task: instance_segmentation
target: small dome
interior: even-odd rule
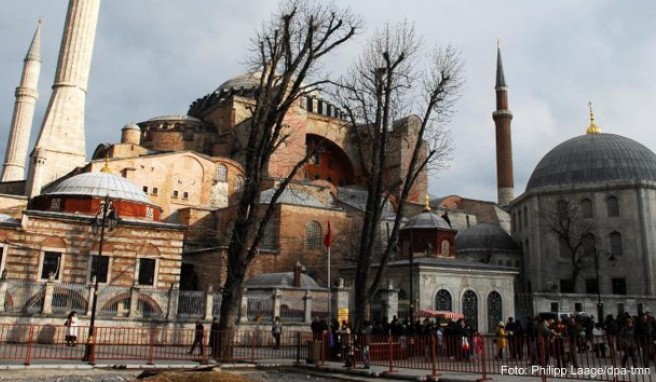
[[[517,251],[518,247],[510,235],[498,226],[486,223],[482,223],[461,231],[455,236],[455,245],[457,252],[469,250],[486,250]]]
[[[140,131],[140,129],[138,125],[136,123],[132,122],[127,124],[123,127],[123,130],[136,130]]]
[[[199,119],[191,116],[185,115],[160,115],[162,116],[157,116],[149,119],[145,122],[160,121],[184,121],[199,122],[203,122]]]
[[[283,272],[281,273],[276,273],[260,274],[253,277],[246,282],[246,286],[253,288],[256,287],[283,287],[294,288],[294,272]],[[305,274],[301,274],[300,287],[302,289],[321,289],[321,288],[312,277]]]
[[[441,217],[434,213],[429,211],[425,211],[409,219],[406,223],[401,229],[403,230],[414,229],[451,229],[451,226]]]
[[[621,180],[636,181],[656,181],[656,154],[643,145],[631,139],[613,134],[594,133],[580,136],[570,139],[558,145],[545,155],[535,168],[527,184],[526,191],[542,187],[568,185],[595,182],[604,182]]]
[[[241,74],[228,80],[223,83],[216,89],[215,93],[221,93],[222,91],[237,90],[243,89],[247,90],[256,88],[260,85],[261,71],[257,70]]]
[[[106,172],[91,172],[74,176],[59,183],[46,190],[43,195],[77,195],[92,196],[102,198],[108,195],[110,198],[124,200],[139,203],[152,204],[145,193],[137,186],[122,177]]]

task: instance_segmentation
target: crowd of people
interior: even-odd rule
[[[612,357],[625,368],[630,360],[633,367],[649,367],[656,353],[656,321],[649,311],[632,317],[627,312],[616,316],[608,315],[602,323],[595,323],[595,317],[583,314],[565,317],[554,315],[542,315],[526,318],[523,323],[510,317],[505,321],[498,322],[492,336],[493,345],[489,345],[487,357],[493,357],[499,361],[517,361],[535,365],[549,365],[551,361],[558,367],[572,366],[576,368],[584,356],[602,359]],[[480,358],[485,349],[485,338],[464,319],[443,321],[437,321],[428,319],[418,320],[411,324],[394,316],[391,321],[385,320],[369,322],[365,321],[356,331],[345,321],[341,323],[334,321],[329,325],[325,320],[315,318],[311,326],[316,340],[324,339],[327,332],[330,352],[333,359],[343,359],[346,367],[353,367],[355,350],[359,351],[365,368],[370,365],[369,348],[373,337],[378,343],[391,334],[400,347],[410,356],[423,356],[427,361],[431,354],[429,337],[434,336],[437,356],[445,356],[457,361],[467,361]]]

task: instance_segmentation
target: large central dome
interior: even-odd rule
[[[656,154],[641,144],[631,139],[613,134],[586,134],[566,141],[557,146],[545,155],[535,168],[527,185],[526,191],[549,186],[570,186],[576,184],[624,180],[631,181],[656,181]]]

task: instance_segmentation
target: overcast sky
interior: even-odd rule
[[[491,116],[495,106],[494,82],[497,38],[501,39],[506,81],[509,87],[510,107],[514,115],[512,126],[515,194],[521,194],[534,167],[544,154],[560,142],[583,133],[589,123],[587,103],[592,101],[597,123],[603,132],[620,134],[641,142],[656,151],[656,27],[656,2],[650,0],[616,1],[596,0],[505,1],[489,0],[465,1],[429,0],[421,1],[360,0],[351,2],[352,9],[362,15],[368,30],[338,56],[331,58],[330,68],[342,68],[357,53],[368,32],[387,21],[411,20],[427,46],[451,44],[461,50],[465,65],[466,84],[449,127],[456,145],[454,157],[448,169],[430,179],[430,193],[436,196],[451,194],[486,200],[496,200],[494,126]],[[128,122],[138,122],[161,114],[184,114],[192,101],[210,92],[227,79],[244,71],[250,38],[259,24],[277,7],[275,1],[171,0],[103,0],[101,7],[87,98],[86,121],[87,152],[91,153],[100,142],[119,142],[121,128]],[[68,0],[22,0],[3,2],[0,24],[0,159],[3,159],[14,105],[14,90],[19,81],[23,60],[39,16],[43,17],[42,66],[37,111],[31,137],[34,143],[50,95]]]

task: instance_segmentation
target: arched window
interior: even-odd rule
[[[278,228],[277,219],[270,219],[270,220],[265,228],[263,236],[261,240],[260,245],[261,249],[270,250],[277,250],[277,238]]]
[[[559,200],[557,203],[557,216],[560,221],[569,217],[569,206],[567,201],[563,200]]]
[[[615,196],[611,196],[607,198],[607,203],[608,217],[618,217],[619,215],[619,209],[618,200]]]
[[[524,227],[528,227],[528,211],[527,207],[524,207],[524,224],[523,222]]]
[[[584,219],[588,219],[593,218],[593,213],[592,202],[590,199],[586,198],[581,201],[580,207],[581,209],[581,215]]]
[[[234,181],[234,191],[236,192],[241,191],[244,189],[245,183],[245,179],[243,176],[239,175],[236,175]]]
[[[596,238],[594,234],[590,233],[586,233],[583,237],[582,239],[583,249],[587,253],[591,253],[595,250],[596,246]]]
[[[503,320],[502,299],[500,294],[496,291],[492,291],[488,296],[487,300],[488,306],[488,330],[490,333],[494,333],[497,323]]]
[[[452,296],[446,289],[442,289],[437,292],[435,299],[435,306],[436,310],[441,311],[452,311]]]
[[[441,255],[445,257],[448,257],[450,254],[450,244],[448,240],[443,240],[441,244]]]
[[[216,180],[222,182],[226,182],[227,180],[227,168],[226,166],[222,164],[218,164],[217,167]]]
[[[304,247],[308,249],[321,249],[322,241],[321,239],[322,231],[320,224],[315,221],[311,221],[313,222],[308,223],[305,228]]]
[[[622,245],[622,237],[620,233],[616,232],[612,232],[609,236],[611,254],[616,257],[621,256],[622,256],[623,252]]]
[[[478,303],[476,294],[473,291],[469,290],[464,293],[462,303],[462,311],[465,318],[473,329],[478,329]]]

